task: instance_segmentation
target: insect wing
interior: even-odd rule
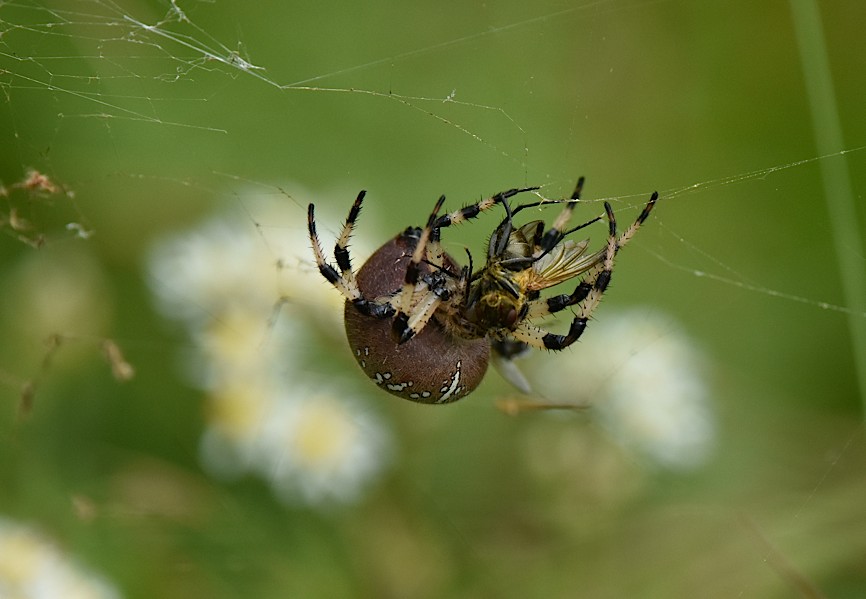
[[[604,258],[604,251],[584,256],[590,240],[577,241],[567,240],[560,243],[533,265],[527,288],[529,290],[541,290],[561,283],[589,270]]]
[[[532,221],[512,231],[509,237],[508,243],[502,257],[506,259],[511,258],[523,258],[531,256],[535,248],[534,242],[539,230],[543,229],[543,221]]]
[[[513,340],[499,341],[494,340],[491,344],[491,362],[503,378],[521,392],[525,394],[532,394],[532,389],[530,384],[524,375],[514,362],[514,359],[523,355],[529,350],[527,345]]]
[[[529,241],[533,241],[538,239],[543,231],[544,223],[540,220],[534,220],[518,228],[518,230],[523,239]]]

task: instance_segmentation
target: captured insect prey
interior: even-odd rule
[[[317,234],[313,203],[308,208],[308,230],[319,271],[346,299],[344,311],[346,332],[351,350],[362,369],[381,388],[404,399],[424,403],[450,403],[467,395],[480,384],[492,355],[502,374],[521,391],[529,392],[529,385],[510,360],[530,348],[562,351],[580,338],[610,281],[617,252],[634,236],[657,202],[658,194],[654,192],[635,222],[619,235],[611,205],[604,203],[608,229],[607,243],[600,250],[589,252],[589,240],[575,241],[568,236],[602,219],[601,215],[575,227],[567,228],[585,181],[581,176],[570,199],[536,201],[511,207],[508,200],[519,194],[537,191],[537,187],[511,189],[439,217],[445,197],[441,195],[423,228],[409,227],[380,248],[354,273],[347,247],[366,193],[361,191],[353,204],[334,249],[336,268],[327,262]],[[474,218],[501,204],[506,215],[490,236],[485,265],[474,271],[472,256],[467,249],[467,265],[461,267],[440,245],[442,229]],[[548,230],[540,219],[518,226],[513,220],[523,209],[561,203],[563,208]],[[532,323],[573,306],[573,317],[566,335],[549,332]],[[581,276],[572,292],[542,298],[540,291]]]

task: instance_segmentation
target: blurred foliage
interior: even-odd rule
[[[0,4],[0,131],[3,137],[0,255],[0,516],[32,526],[129,597],[793,597],[861,597],[866,589],[866,440],[840,285],[788,3],[611,0],[606,2],[365,3],[322,6],[272,2],[78,0]],[[282,253],[276,239],[306,248],[306,203],[316,201],[327,247],[359,188],[369,190],[355,250],[356,265],[378,244],[408,225],[420,225],[439,193],[455,206],[517,185],[540,185],[548,198],[567,194],[579,174],[587,175],[585,218],[596,216],[605,197],[627,224],[654,188],[663,196],[651,219],[619,259],[613,286],[571,359],[588,361],[599,344],[593,327],[628,306],[648,306],[669,315],[667,335],[690,338],[705,364],[716,421],[715,453],[697,469],[668,470],[616,441],[595,404],[623,367],[613,363],[600,388],[576,391],[587,410],[506,414],[495,407],[515,394],[494,371],[472,396],[448,407],[421,407],[384,395],[361,376],[334,321],[339,309],[295,282],[313,257]],[[216,216],[259,240],[267,263],[288,287],[273,290],[273,303],[290,298],[279,318],[308,325],[281,367],[289,380],[337,382],[390,432],[391,456],[355,503],[320,506],[281,501],[265,480],[249,472],[229,480],[214,476],[199,457],[214,406],[212,392],[195,383],[196,338],[155,310],[160,283],[151,276],[154,247]],[[833,0],[820,3],[847,148],[865,144],[863,4]],[[447,249],[462,259],[464,243],[478,256],[497,216],[447,232]],[[846,154],[855,191],[866,188],[866,150]],[[531,380],[550,356],[539,353],[521,364]],[[215,315],[189,292],[186,307],[204,320]]]

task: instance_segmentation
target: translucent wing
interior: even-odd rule
[[[532,389],[527,379],[514,362],[514,359],[522,356],[529,352],[529,348],[526,344],[513,340],[493,340],[491,344],[491,362],[503,378],[524,394],[532,394]]]
[[[549,253],[533,264],[528,275],[527,289],[535,291],[550,287],[570,279],[590,269],[603,259],[605,253],[603,250],[593,254],[585,255],[590,240],[585,240],[578,242],[571,240],[565,240],[554,247]]]
[[[527,257],[531,256],[535,248],[533,241],[543,230],[543,221],[537,220],[528,223],[516,229],[511,232],[506,250],[502,257],[506,259],[518,257]]]

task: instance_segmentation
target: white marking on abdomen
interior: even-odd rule
[[[448,386],[443,386],[440,390],[443,394],[436,403],[442,403],[448,400],[455,392],[458,388],[461,371],[461,361],[456,362],[456,369]]]

